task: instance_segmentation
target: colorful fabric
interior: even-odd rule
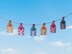
[[[50,28],[50,32],[52,33],[56,33],[56,26],[54,22],[55,21],[53,21]]]
[[[45,25],[45,23],[44,23],[41,28],[41,35],[46,35],[47,31],[47,29]]]
[[[35,24],[33,24],[31,30],[31,36],[36,36],[36,29]]]
[[[10,20],[7,26],[7,32],[12,33],[13,31],[13,26],[11,21]]]
[[[24,28],[22,24],[21,22],[18,28],[18,34],[20,35],[24,35]]]
[[[63,17],[60,23],[60,28],[62,29],[66,29],[66,23],[64,19],[64,17]]]

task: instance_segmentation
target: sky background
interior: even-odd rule
[[[57,28],[57,32],[54,34],[50,33],[50,27],[51,23],[50,24],[46,24],[47,30],[47,35],[45,36],[40,35],[40,29],[42,25],[40,25],[36,26],[37,30],[37,36],[35,37],[30,36],[30,33],[31,25],[24,25],[25,24],[40,24],[48,22],[52,22],[54,20],[56,20],[62,18],[62,17],[67,15],[71,13],[72,13],[72,0],[0,0],[0,23],[1,21],[0,26],[0,54],[72,54],[72,34],[71,36],[72,32],[72,17],[71,15],[69,16],[65,19],[67,24],[67,29],[63,30],[60,29],[60,21],[55,22]],[[17,32],[17,29],[19,25],[20,24],[16,24],[19,23],[22,22],[23,24],[23,25],[25,28],[25,35],[23,36],[19,36]],[[6,32],[7,30],[7,25],[9,20],[12,20],[12,22],[16,22],[14,23],[13,24],[14,32],[12,33],[11,34]]]

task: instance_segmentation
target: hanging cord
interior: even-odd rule
[[[64,18],[66,18],[70,16],[71,14],[72,16],[72,13],[69,14],[65,16],[64,17]],[[62,19],[63,18],[62,16],[62,18],[55,20],[54,21],[56,22]],[[47,22],[49,23],[45,23],[48,24],[53,22]]]
[[[65,16],[64,17],[65,18],[70,17],[68,16],[72,15],[72,13],[69,14]],[[0,18],[4,21],[10,20],[8,19]],[[52,20],[56,22],[62,19],[63,17],[62,18],[56,20]],[[14,24],[19,24],[21,23],[17,22],[13,21]],[[23,24],[28,26],[33,24],[25,24]],[[52,22],[48,22],[45,24],[49,24],[53,22],[51,21]],[[40,24],[36,24],[34,25],[38,25],[36,26],[41,25],[44,23]]]

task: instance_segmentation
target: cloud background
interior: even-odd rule
[[[57,32],[55,34],[51,33],[50,32],[50,27],[51,23],[47,24],[46,23],[47,31],[47,35],[45,36],[40,35],[40,30],[42,25],[36,25],[37,32],[37,36],[33,37],[35,36],[30,36],[30,30],[32,26],[33,25],[25,25],[28,24],[40,24],[53,21],[54,20],[55,20],[59,19],[72,12],[72,0],[53,0],[55,1],[51,0],[0,0],[0,54],[72,54],[72,18],[71,20],[72,16],[72,15],[67,17],[66,19],[65,17],[67,28],[68,29],[62,30],[60,28],[60,21],[55,22],[57,30]],[[25,29],[24,36],[19,36],[18,33],[18,29],[19,23],[20,23],[22,22]],[[7,26],[9,20],[12,20],[13,28],[14,28],[14,32],[12,33],[8,33],[6,32]]]

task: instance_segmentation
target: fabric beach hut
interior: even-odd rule
[[[63,17],[60,23],[60,28],[62,29],[66,29],[66,21],[63,19],[66,17]]]
[[[50,32],[52,33],[56,33],[56,26],[54,22],[56,21],[53,21],[50,27]]]
[[[12,33],[13,32],[13,28],[12,21],[10,20],[7,26],[7,32]]]
[[[41,28],[41,35],[46,35],[47,33],[47,29],[45,25],[46,25],[44,22]]]
[[[21,22],[18,28],[18,34],[20,35],[24,35],[24,28],[22,23]]]
[[[36,29],[35,24],[33,24],[31,30],[31,36],[36,36]]]

